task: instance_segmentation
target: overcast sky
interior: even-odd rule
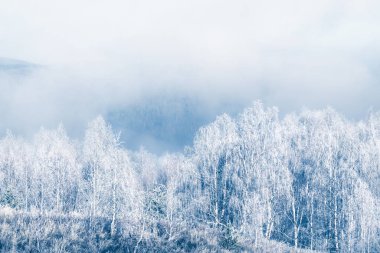
[[[243,104],[260,98],[266,105],[276,105],[284,113],[302,108],[321,108],[332,106],[350,118],[363,118],[369,109],[380,110],[380,1],[353,0],[320,0],[316,1],[298,0],[266,1],[244,0],[225,1],[197,0],[106,0],[68,0],[62,1],[40,0],[0,0],[0,57],[22,60],[40,65],[39,69],[22,76],[4,71],[0,75],[0,98],[1,128],[14,128],[23,131],[33,131],[40,125],[54,125],[61,121],[72,127],[81,126],[95,115],[124,104],[132,103],[145,95],[170,91],[200,98],[215,106],[225,101]]]

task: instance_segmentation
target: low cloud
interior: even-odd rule
[[[74,135],[79,135],[88,120],[100,113],[137,104],[150,96],[162,93],[184,94],[199,99],[210,115],[225,110],[225,104],[234,104],[242,107],[257,99],[269,105],[277,105],[283,113],[304,107],[317,108],[332,106],[350,118],[360,118],[371,108],[378,111],[380,107],[379,62],[380,18],[377,12],[380,6],[377,1],[244,1],[213,1],[209,0],[181,1],[176,0],[150,1],[75,1],[71,0],[58,2],[43,0],[33,2],[4,0],[0,12],[0,56],[28,61],[39,65],[38,69],[26,74],[20,74],[7,70],[0,71],[0,95],[1,131],[10,128],[25,134],[31,134],[42,125],[52,128],[62,121]]]

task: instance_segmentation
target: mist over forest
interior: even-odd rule
[[[218,0],[78,0],[50,1],[0,0],[0,252],[308,252],[380,252],[380,1],[376,0],[238,0],[234,1]]]

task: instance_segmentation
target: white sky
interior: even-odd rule
[[[201,97],[217,104],[222,101],[248,101],[260,99],[269,105],[276,105],[285,112],[303,107],[320,108],[330,105],[350,117],[362,117],[370,107],[380,110],[380,1],[360,0],[320,0],[316,1],[300,0],[264,1],[248,0],[220,1],[204,0],[74,0],[57,1],[47,0],[0,0],[0,57],[19,59],[43,65],[44,69],[32,76],[15,81],[11,78],[0,77],[0,110],[3,120],[3,127],[13,127],[23,129],[49,123],[86,121],[94,115],[118,104],[127,103],[147,93],[171,90]]]

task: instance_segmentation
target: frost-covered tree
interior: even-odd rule
[[[3,206],[7,205],[16,208],[28,210],[30,203],[31,194],[30,190],[31,178],[31,172],[29,168],[31,157],[31,151],[29,146],[21,139],[14,136],[9,130],[0,142],[0,201]]]
[[[243,206],[245,215],[244,219],[245,231],[248,235],[254,233],[256,242],[261,236],[270,239],[277,223],[279,214],[283,213],[283,209],[289,194],[290,175],[289,175],[286,162],[287,150],[283,139],[283,135],[278,118],[278,113],[276,108],[271,108],[265,109],[261,103],[255,103],[253,106],[245,110],[239,117],[239,126],[240,140],[238,152],[235,156],[239,158],[239,164],[243,170],[241,176],[245,181],[245,187],[246,191],[244,201],[246,201]],[[256,216],[253,220],[252,212]]]
[[[238,137],[235,123],[228,115],[222,115],[216,119],[216,121],[209,125],[200,129],[194,141],[194,153],[200,176],[200,187],[204,202],[204,206],[201,212],[203,216],[202,218],[212,223],[214,227],[224,230],[229,226],[237,223],[238,220],[236,216],[239,208],[239,184],[237,172],[237,168],[234,164],[233,159],[233,151],[235,146],[238,142]]]
[[[84,177],[88,183],[90,204],[89,214],[93,217],[105,215],[104,216],[110,215],[110,209],[113,208],[109,204],[109,194],[112,193],[112,184],[114,179],[112,171],[114,165],[112,160],[114,153],[118,146],[118,138],[112,131],[111,127],[105,122],[103,118],[99,116],[94,121],[90,122],[86,131],[83,147],[84,172]]]
[[[200,197],[199,185],[197,183],[199,180],[199,173],[195,165],[191,159],[179,154],[177,155],[165,155],[160,160],[160,165],[165,173],[166,177],[165,198],[165,214],[164,221],[167,225],[166,233],[169,241],[177,240],[192,227],[198,225],[199,221],[196,213],[202,208],[202,201]]]
[[[55,130],[47,130],[41,129],[34,139],[34,154],[33,169],[34,180],[33,184],[37,184],[35,190],[37,194],[34,198],[38,199],[37,206],[41,211],[49,211],[53,210],[57,212],[65,212],[74,211],[77,206],[77,200],[80,175],[80,168],[77,159],[77,150],[68,138],[62,124]]]

